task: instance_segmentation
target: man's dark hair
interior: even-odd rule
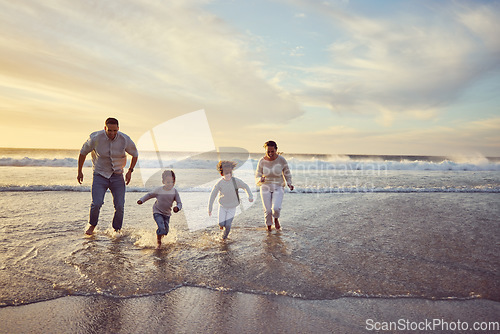
[[[113,124],[119,126],[118,120],[115,118],[108,118],[107,120],[106,118],[105,124],[108,125]]]

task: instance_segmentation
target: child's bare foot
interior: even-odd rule
[[[223,230],[223,226],[221,226],[219,225],[220,230]]]
[[[268,225],[267,228],[268,231],[271,231],[272,227],[271,225]]]
[[[162,235],[157,235],[157,245],[156,249],[160,249],[162,244]]]
[[[280,224],[278,218],[275,218],[275,227],[278,231],[280,228]]]
[[[93,235],[93,234],[95,227],[96,226],[90,225],[90,227],[86,230],[85,234],[89,235]]]

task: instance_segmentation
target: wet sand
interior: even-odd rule
[[[203,288],[189,287],[181,287],[168,293],[151,296],[127,298],[119,298],[100,296],[69,296],[47,301],[25,305],[0,308],[0,333],[156,333],[161,332],[178,333],[367,333],[371,328],[373,333],[376,326],[397,325],[399,329],[414,329],[409,326],[427,326],[435,321],[447,322],[449,327],[467,323],[469,331],[456,330],[453,332],[469,332],[475,322],[499,322],[500,303],[483,299],[463,300],[430,300],[411,298],[342,298],[334,300],[307,300],[275,295],[263,295],[211,290]],[[437,331],[447,328],[433,327]],[[429,327],[423,328],[425,332],[430,332]],[[480,333],[496,332],[489,330]]]

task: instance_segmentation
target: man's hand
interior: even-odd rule
[[[126,173],[125,178],[126,184],[127,186],[130,182],[131,180],[132,171],[130,170]]]
[[[84,163],[85,161],[86,155],[79,154],[78,163],[78,172],[77,179],[80,185],[83,181],[83,171],[82,173]]]
[[[82,184],[84,176],[82,172],[83,171],[79,171],[77,177],[77,181],[78,179],[79,184]]]

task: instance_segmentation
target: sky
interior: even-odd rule
[[[160,124],[198,110],[205,110],[215,147],[238,147],[253,152],[263,151],[263,142],[274,139],[284,153],[429,155],[464,156],[500,156],[500,1],[449,1],[403,0],[399,1],[311,0],[122,0],[118,1],[58,0],[0,0],[0,147],[79,149],[92,131],[102,130],[106,117],[116,117],[120,122],[120,130],[135,140]]]

